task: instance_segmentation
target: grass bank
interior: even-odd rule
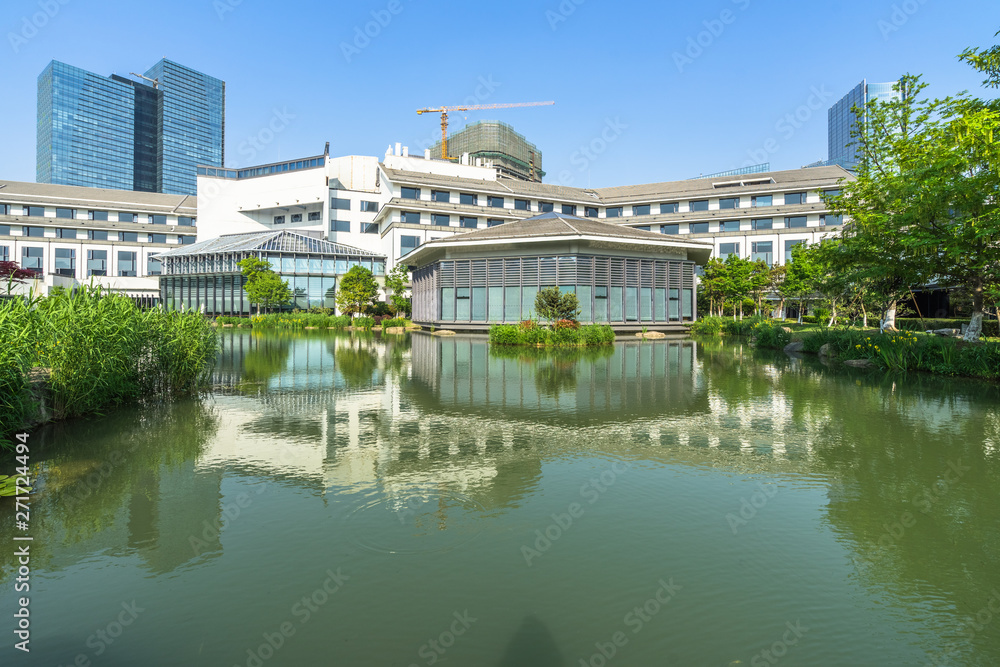
[[[216,325],[231,325],[235,327],[251,327],[255,329],[303,329],[307,328],[343,330],[352,327],[359,329],[371,329],[376,326],[378,317],[360,317],[352,318],[346,315],[336,316],[327,314],[302,312],[300,313],[281,313],[254,315],[249,317],[220,316],[215,319]]]
[[[574,347],[613,344],[616,335],[609,325],[561,325],[557,322],[552,328],[539,326],[537,322],[529,320],[516,325],[495,324],[490,327],[489,338],[491,345],[508,346]]]
[[[0,435],[4,438],[33,419],[40,399],[31,393],[33,379],[44,383],[52,419],[94,414],[153,395],[180,395],[194,393],[205,384],[216,357],[217,337],[209,322],[197,313],[166,312],[160,309],[140,310],[127,296],[103,292],[97,288],[81,287],[72,294],[65,292],[33,300],[9,299],[0,302]]]

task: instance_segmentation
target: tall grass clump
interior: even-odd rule
[[[553,347],[568,347],[612,344],[615,339],[614,330],[608,325],[582,325],[571,326],[567,324],[559,325],[560,322],[570,322],[565,320],[559,321],[551,328],[542,327],[532,320],[527,320],[518,325],[495,324],[490,327],[489,340],[492,345],[505,346],[517,346],[521,345]]]
[[[21,298],[0,300],[0,440],[21,427],[32,405],[28,393],[28,374],[38,354],[38,332],[37,319],[28,302]]]

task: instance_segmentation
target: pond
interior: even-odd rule
[[[491,351],[483,338],[312,333],[264,335],[226,330],[212,391],[202,399],[116,411],[102,418],[54,424],[33,432],[28,443],[39,477],[31,511],[30,655],[12,649],[12,613],[18,604],[13,546],[0,555],[4,664],[49,665],[484,665],[491,666],[666,665],[992,665],[1000,661],[1000,405],[996,385],[923,376],[886,377],[753,350],[740,344],[675,340],[625,342],[586,352]],[[0,542],[16,546],[13,519],[0,522]]]

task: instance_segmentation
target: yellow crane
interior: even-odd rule
[[[541,106],[553,105],[555,101],[546,101],[544,102],[512,103],[505,103],[474,105],[444,106],[436,108],[430,108],[418,109],[417,112],[420,116],[425,113],[441,113],[442,146],[441,159],[448,159],[447,142],[448,112],[453,111],[463,111],[497,109],[506,108]]]

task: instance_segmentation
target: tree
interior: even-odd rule
[[[580,314],[579,303],[576,294],[571,292],[564,293],[557,287],[553,286],[541,289],[536,295],[535,304],[535,310],[539,317],[552,321],[563,320],[576,321]]]
[[[758,316],[763,315],[763,302],[764,298],[771,289],[772,279],[772,269],[763,259],[759,259],[751,263],[748,279],[748,284],[749,292],[756,305],[756,313]]]
[[[728,280],[728,273],[724,262],[716,257],[712,257],[705,265],[699,283],[704,295],[709,301],[709,315],[714,316],[717,312],[720,317],[723,313],[723,304],[727,292]],[[718,311],[715,309],[718,304]]]
[[[6,293],[10,294],[14,284],[23,284],[26,280],[38,278],[39,274],[34,271],[20,268],[15,262],[3,261],[0,264],[0,282],[6,283]]]
[[[799,306],[798,311],[798,324],[802,323],[803,313],[814,293],[819,269],[815,259],[815,253],[804,244],[797,244],[792,249],[792,260],[790,264],[786,265],[785,276],[780,288],[780,292],[783,297],[796,300]]]
[[[409,273],[406,266],[398,263],[386,277],[386,288],[392,292],[389,297],[390,301],[390,308],[395,316],[401,312],[406,313],[410,313],[410,299],[407,295],[407,286],[410,281]]]
[[[270,262],[256,257],[248,257],[237,263],[247,281],[244,287],[251,305],[257,305],[257,313],[260,314],[261,308],[269,309],[290,303],[292,299],[292,294],[287,281],[282,280],[279,275],[272,270]]]
[[[371,271],[359,265],[355,265],[341,278],[336,297],[337,306],[345,313],[352,316],[356,313],[363,313],[371,308],[378,293],[378,285]]]

